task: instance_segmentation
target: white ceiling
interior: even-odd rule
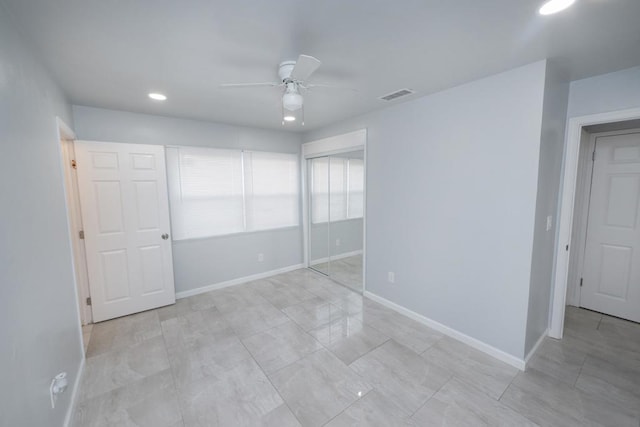
[[[277,65],[302,53],[317,57],[324,63],[310,81],[356,88],[358,92],[317,89],[305,95],[306,126],[284,126],[293,131],[311,129],[389,105],[377,97],[405,87],[418,91],[404,100],[424,95],[547,57],[560,59],[573,80],[640,64],[640,0],[580,0],[570,9],[558,15],[543,17],[536,13],[543,0],[305,0],[2,0],[34,45],[74,104],[281,129],[281,94],[276,88],[220,89],[220,83],[274,81],[277,77]],[[164,92],[170,99],[164,103],[151,102],[145,95],[151,91]]]

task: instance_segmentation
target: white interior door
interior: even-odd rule
[[[79,190],[92,304],[93,320],[97,322],[174,303],[175,295],[172,260],[168,198],[167,191],[164,146],[76,141],[76,154]]]
[[[624,134],[600,136],[596,139],[592,186],[589,211],[581,303],[583,307],[631,320],[640,323],[640,130]]]

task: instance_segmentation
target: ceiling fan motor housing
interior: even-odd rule
[[[283,82],[290,79],[291,75],[292,72],[296,64],[296,61],[284,61],[279,65],[278,74],[280,78]]]

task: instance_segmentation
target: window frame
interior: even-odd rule
[[[298,153],[232,148],[200,146],[174,145],[165,145],[165,151],[172,149],[177,151],[177,155],[175,159],[178,164],[173,164],[172,156],[166,155],[166,161],[167,175],[176,174],[172,178],[167,180],[168,184],[167,188],[171,218],[172,236],[172,241],[178,242],[226,237],[258,233],[279,230],[295,229],[302,227],[301,218],[301,200],[302,192],[300,180],[300,154]],[[240,159],[242,210],[242,230],[216,234],[211,234],[187,237],[175,238],[173,216],[174,218],[174,209],[181,209],[175,206],[175,201],[181,201],[181,195],[172,192],[172,188],[176,185],[181,186],[180,153],[180,149],[187,150],[191,149],[202,150],[231,151],[240,153]],[[247,199],[249,197],[247,193],[247,162],[245,153],[262,153],[286,156],[290,156],[292,160],[295,159],[295,178],[294,176],[296,207],[295,224],[264,228],[248,228],[247,213],[248,206]]]

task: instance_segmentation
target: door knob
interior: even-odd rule
[[[165,233],[166,234],[162,234],[161,236],[163,240],[167,240],[169,238],[169,234]]]

